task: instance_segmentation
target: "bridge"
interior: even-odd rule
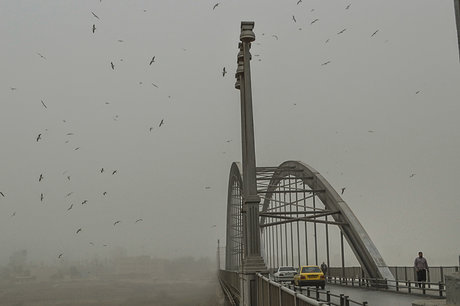
[[[242,163],[235,162],[231,165],[228,183],[227,210],[227,225],[225,255],[225,268],[219,271],[219,282],[230,305],[368,305],[367,301],[372,300],[371,305],[397,305],[401,301],[408,302],[418,298],[408,294],[427,295],[440,298],[446,297],[445,274],[449,272],[458,272],[459,267],[432,267],[426,283],[422,286],[415,281],[413,267],[391,267],[387,265],[377,248],[352,210],[322,174],[311,166],[301,161],[287,161],[280,164],[261,167],[256,166],[250,63],[251,58],[250,47],[255,38],[253,22],[242,22],[238,56],[235,88],[240,91],[241,109]],[[270,275],[278,266],[320,265],[323,261],[329,268],[326,276],[328,284],[326,291],[315,288],[303,288],[289,284],[281,284],[272,280]],[[460,51],[460,0],[454,0],[459,46]],[[358,265],[354,267],[346,267],[345,262],[353,259]]]

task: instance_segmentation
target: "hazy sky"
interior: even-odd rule
[[[53,262],[60,252],[73,260],[106,253],[114,246],[125,246],[132,255],[147,253],[158,256],[215,256],[216,240],[225,238],[228,173],[232,162],[241,160],[239,94],[234,88],[237,49],[241,20],[255,20],[252,69],[257,161],[258,166],[275,166],[286,160],[300,160],[316,168],[337,189],[346,186],[345,199],[390,265],[411,265],[417,252],[422,249],[432,265],[452,265],[458,263],[460,222],[460,161],[459,113],[460,69],[452,0],[304,0],[297,6],[296,1],[224,0],[213,11],[213,1],[169,0],[141,1],[97,0],[37,1],[1,0],[0,5],[0,103],[0,189],[6,196],[0,198],[0,264],[15,250],[28,249],[31,258]],[[229,73],[223,78],[221,73],[223,66]]]

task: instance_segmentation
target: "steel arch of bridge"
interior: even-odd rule
[[[393,276],[376,247],[355,215],[346,203],[323,176],[313,168],[301,162],[295,161],[287,161],[276,167],[257,167],[257,182],[268,181],[268,184],[259,184],[258,192],[263,200],[260,206],[260,231],[262,244],[270,236],[270,231],[263,232],[265,229],[282,224],[291,224],[291,248],[293,237],[292,224],[301,222],[314,222],[316,231],[316,223],[339,226],[341,232],[347,241],[356,258],[370,278],[383,279],[393,279]],[[245,252],[245,225],[244,214],[242,205],[243,181],[242,169],[239,163],[233,163],[230,170],[228,189],[227,214],[226,253],[226,270],[239,271]],[[316,196],[323,203],[324,209],[315,208],[308,212],[298,210],[299,200],[282,201],[279,194],[299,193],[310,194],[306,197],[314,200]],[[277,210],[269,206],[274,203],[288,203],[294,207],[297,206],[297,211],[286,211],[287,204],[279,205]],[[265,251],[264,257],[266,261],[271,250],[266,250],[263,245],[260,248]],[[275,241],[279,236],[277,232],[275,240],[273,230],[270,238]],[[283,246],[281,240],[281,259]],[[293,263],[294,255],[292,250],[291,254]],[[297,240],[300,234],[297,230]],[[287,241],[284,242],[287,250]],[[302,186],[299,190],[298,183]],[[284,211],[280,208],[284,206]]]

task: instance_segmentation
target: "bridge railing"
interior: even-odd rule
[[[330,267],[328,270],[327,275],[331,277],[337,278],[352,279],[364,279],[369,277],[366,275],[361,267]],[[444,275],[451,273],[460,271],[459,266],[434,266],[429,268],[427,272],[427,283],[434,283],[445,282]],[[416,282],[416,272],[413,266],[388,266],[397,281],[407,281]]]
[[[441,282],[436,283],[430,282],[422,282],[414,281],[378,279],[366,278],[348,278],[327,276],[328,283],[336,285],[350,286],[355,287],[363,287],[377,289],[392,290],[398,292],[412,294],[430,295],[433,296],[445,297],[446,291],[445,283]]]
[[[240,299],[240,280],[239,273],[236,271],[219,270],[219,280],[224,283],[224,284],[227,290],[228,289],[230,294],[234,297],[238,299]]]

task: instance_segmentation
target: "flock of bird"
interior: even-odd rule
[[[97,29],[96,23],[101,21],[101,18],[91,10],[91,14],[98,22],[93,23],[91,29],[92,34],[96,35]],[[146,60],[146,65],[151,66],[156,62],[156,56],[152,56],[150,60]],[[43,140],[44,133],[38,133],[35,139],[37,143]],[[308,23],[312,26],[321,22],[319,18],[315,18]],[[368,36],[371,38],[377,36],[380,30],[376,29]],[[39,199],[41,203],[45,201],[45,193],[41,191]],[[347,27],[336,32],[336,35],[342,35],[347,31]],[[40,183],[45,179],[45,175],[41,173],[38,178],[38,182]],[[115,72],[116,67],[114,62],[110,60],[110,68]],[[321,66],[325,66],[331,64],[331,59],[321,63]],[[36,53],[42,60],[47,60],[47,57],[38,52]],[[115,220],[111,225],[116,226],[120,224],[123,220]],[[212,10],[216,10],[220,5],[220,1],[212,6]],[[225,66],[221,72],[224,78],[228,72]],[[48,106],[44,100],[40,100],[44,109],[48,109]],[[158,123],[158,127],[161,127],[166,123],[164,118]],[[66,209],[68,212],[74,209],[74,203],[70,203],[70,206]],[[75,234],[80,234],[84,229],[81,227],[75,230]],[[86,199],[81,201],[81,205],[85,205],[89,204],[89,200]],[[275,33],[270,36],[279,41],[279,36]],[[4,192],[0,190],[0,196],[4,198],[8,195]],[[348,4],[343,8],[350,11],[352,4]],[[298,21],[294,14],[292,17],[292,22],[297,23]],[[143,221],[143,218],[139,218],[134,221],[135,224]],[[110,170],[112,176],[117,174],[117,170]],[[64,253],[61,252],[57,255],[59,259],[63,257]],[[341,187],[341,194],[344,194],[346,187]],[[107,171],[103,168],[98,171],[102,174]],[[69,182],[71,180],[71,176],[67,174],[66,178]],[[303,0],[298,0],[296,5],[301,5]],[[153,126],[149,127],[149,133],[155,128]],[[106,197],[107,191],[103,191],[101,194]],[[17,212],[13,212],[10,217],[15,217]],[[66,198],[71,196],[73,192],[66,194]],[[14,92],[17,88],[15,87],[9,87]],[[154,87],[159,88],[157,84],[151,83]],[[411,173],[410,178],[414,177],[416,173]],[[206,190],[211,189],[210,185],[205,187]],[[90,241],[89,244],[95,246],[94,242]],[[80,147],[74,147],[75,151],[80,149]],[[72,136],[74,133],[68,133],[67,136]],[[331,40],[328,38],[325,42],[326,44]],[[116,115],[114,120],[118,120],[118,115]],[[417,94],[421,93],[419,89],[416,93]],[[117,40],[121,43],[124,40]],[[253,56],[257,57],[260,56],[256,54]],[[311,8],[311,12],[315,11]],[[103,244],[103,246],[107,246],[107,244]],[[110,102],[106,102],[107,105]],[[369,131],[370,133],[375,131]],[[226,141],[230,142],[231,140]],[[211,226],[215,227],[216,225]]]

